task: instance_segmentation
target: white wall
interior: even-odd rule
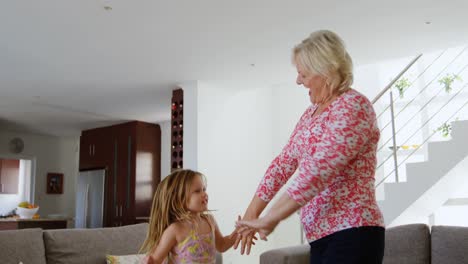
[[[70,217],[74,217],[75,201],[75,190],[76,178],[78,173],[79,141],[79,137],[63,138],[5,131],[0,131],[0,155],[12,158],[20,158],[35,159],[36,170],[35,171],[35,203],[39,205],[40,209],[38,213],[42,216],[46,216],[49,214],[64,214]],[[59,195],[46,194],[46,180],[48,172],[56,172],[64,174],[64,179],[63,194]],[[10,154],[8,148],[8,142],[15,137],[21,137],[24,141],[24,151],[19,155]],[[14,208],[2,208],[2,211],[6,210],[8,211]]]
[[[198,169],[207,176],[208,184],[208,192],[210,196],[210,207],[213,211],[223,234],[230,234],[234,229],[234,224],[238,214],[243,214],[255,192],[257,186],[272,158],[272,143],[274,130],[272,126],[272,95],[270,90],[264,89],[238,90],[206,83],[200,83],[198,91]],[[259,254],[263,251],[274,246],[271,242],[260,242],[254,248],[250,256],[242,256],[232,249],[223,255],[225,263],[258,263]]]
[[[458,183],[455,189],[449,190],[447,191],[451,194],[449,199],[459,199],[464,201],[463,203],[459,203],[456,205],[445,205],[434,211],[433,225],[446,225],[463,226],[468,227],[468,177],[466,177],[468,174],[468,167],[466,167],[461,170],[464,171],[464,175]]]
[[[161,130],[161,180],[167,176],[170,172],[171,164],[170,165],[171,151],[171,121],[164,121],[166,122],[161,122],[159,123]]]

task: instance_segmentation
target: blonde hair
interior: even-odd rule
[[[330,97],[335,94],[340,94],[348,90],[353,82],[353,64],[351,58],[346,50],[343,40],[334,32],[327,30],[321,30],[311,33],[309,37],[305,39],[299,44],[294,47],[292,60],[295,65],[299,64],[305,68],[308,73],[313,73],[321,75],[325,77],[328,90],[328,96]]]
[[[166,228],[168,228],[172,223],[185,220],[190,220],[190,212],[187,208],[187,204],[189,197],[191,185],[196,177],[201,177],[204,182],[205,178],[203,174],[190,170],[177,170],[168,175],[158,186],[154,196],[150,215],[149,228],[146,239],[141,247],[140,252],[148,252],[154,249],[158,244]]]

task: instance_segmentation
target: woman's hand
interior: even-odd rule
[[[251,246],[255,244],[253,239],[258,239],[254,236],[256,231],[254,230],[246,230],[243,232],[238,232],[238,235],[234,244],[234,250],[241,244],[241,254],[243,255],[245,251],[248,256],[250,254]],[[244,215],[243,220],[252,220],[257,219],[267,205],[268,203],[262,200],[256,195],[254,195]]]
[[[255,244],[254,240],[256,240],[255,233],[256,232],[254,229],[242,228],[242,230],[240,230],[241,228],[237,226],[237,222],[241,221],[240,215],[236,223],[236,230],[235,230],[237,235],[233,248],[236,249],[238,248],[239,244],[241,244],[241,253],[243,256],[244,252],[248,255],[250,254],[251,249],[252,245],[256,245]],[[251,215],[246,214],[243,219],[244,220],[253,220],[257,218]]]
[[[236,222],[236,226],[239,228],[239,232],[252,232],[252,230],[256,230],[258,232],[261,239],[266,241],[267,240],[267,236],[272,233],[278,224],[279,222],[278,220],[274,220],[273,218],[267,215],[267,216],[258,219],[252,220],[241,220]]]

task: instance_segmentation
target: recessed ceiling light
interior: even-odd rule
[[[255,67],[255,64],[253,63],[250,64],[251,67]]]
[[[111,11],[112,9],[112,7],[110,6],[104,6],[104,9],[107,11]]]
[[[431,21],[426,21],[425,24],[427,25],[431,24]]]

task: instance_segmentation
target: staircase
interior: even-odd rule
[[[468,112],[464,109],[468,104],[468,46],[446,50],[433,56],[419,55],[410,62],[372,101],[376,109],[384,109],[377,115],[381,129],[381,139],[377,153],[378,161],[376,175],[377,200],[383,212],[386,225],[391,226],[420,222],[427,223],[430,215],[450,199],[453,191],[459,189],[460,184],[468,180],[468,150],[468,121],[458,121],[458,119],[468,120]],[[452,129],[443,132],[451,136],[450,140],[435,141],[441,130],[441,124]],[[449,90],[443,83],[451,77]],[[389,103],[386,102],[385,95],[389,95]],[[393,96],[397,91],[400,96]]]
[[[392,226],[418,222],[427,222],[427,217],[446,202],[450,197],[450,191],[456,189],[461,181],[463,181],[464,172],[466,176],[468,165],[468,121],[456,121],[452,123],[452,139],[448,141],[428,142],[428,160],[423,162],[411,163],[406,164],[407,182],[400,182],[384,183],[385,200],[379,201],[379,205],[383,212],[385,221],[387,226]]]

